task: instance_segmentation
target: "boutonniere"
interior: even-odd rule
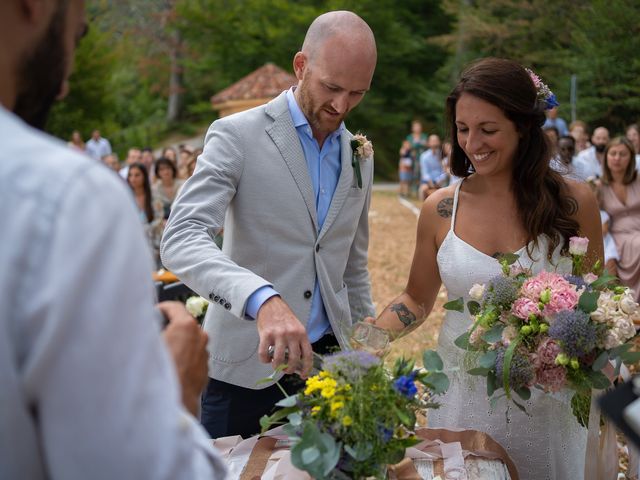
[[[350,143],[352,150],[352,165],[357,181],[358,188],[362,189],[362,177],[360,167],[360,162],[371,157],[374,153],[372,144],[365,135],[359,134],[355,134]]]

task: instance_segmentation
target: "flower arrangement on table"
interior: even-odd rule
[[[469,293],[472,300],[467,303],[467,308],[474,320],[468,331],[455,340],[456,345],[475,354],[470,355],[473,366],[467,373],[486,377],[487,393],[493,407],[498,399],[505,396],[522,410],[526,411],[523,405],[512,397],[513,391],[523,400],[529,400],[533,386],[550,393],[568,389],[574,390],[571,402],[574,414],[581,425],[587,426],[592,389],[604,389],[610,386],[610,379],[602,372],[611,362],[615,363],[614,376],[618,375],[622,362],[631,363],[640,360],[640,352],[631,352],[632,343],[628,341],[636,335],[634,320],[640,319],[640,309],[628,288],[617,285],[617,278],[603,273],[598,263],[592,272],[583,272],[583,262],[589,240],[581,237],[571,237],[569,252],[572,259],[573,275],[565,275],[544,271],[534,276],[518,263],[518,255],[506,254],[499,258],[503,273],[484,285],[475,284]],[[444,304],[446,309],[464,312],[464,304],[462,298]]]
[[[416,368],[413,362],[398,358],[390,372],[385,368],[383,360],[368,352],[353,350],[324,357],[322,368],[316,375],[307,379],[305,389],[296,395],[287,397],[277,404],[281,409],[272,415],[261,418],[262,432],[286,419],[284,431],[292,440],[291,457],[293,465],[317,479],[383,478],[387,465],[399,463],[404,457],[407,448],[420,442],[414,434],[417,411],[438,406],[432,398],[446,391],[450,382],[443,371],[443,363],[435,351],[425,351],[423,357],[424,368]]]

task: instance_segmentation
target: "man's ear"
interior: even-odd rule
[[[293,65],[294,73],[299,81],[302,80],[304,72],[307,67],[307,59],[306,55],[302,52],[297,52],[293,60]]]

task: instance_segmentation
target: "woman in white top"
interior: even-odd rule
[[[532,77],[522,66],[509,60],[487,58],[471,64],[447,99],[446,106],[452,140],[451,171],[463,180],[428,197],[422,208],[418,227],[416,248],[407,287],[384,311],[374,323],[396,334],[413,329],[423,321],[431,310],[443,281],[451,299],[466,297],[473,283],[486,283],[501,272],[495,257],[502,252],[515,252],[520,255],[520,262],[534,271],[555,270],[570,274],[570,263],[561,257],[568,247],[569,237],[580,234],[589,237],[588,264],[603,256],[602,237],[596,199],[588,186],[564,179],[549,167],[551,151],[541,128],[545,118],[544,111],[548,104],[537,88]],[[512,408],[509,423],[505,418],[506,403],[503,397],[492,410],[487,399],[485,380],[465,374],[463,362],[465,352],[454,345],[453,341],[469,327],[471,319],[468,313],[448,312],[439,335],[438,348],[447,368],[460,368],[450,373],[451,387],[443,398],[441,408],[428,413],[429,426],[448,428],[475,429],[488,433],[506,448],[518,468],[521,479],[578,479],[584,476],[586,432],[575,420],[567,397],[546,395],[535,389],[526,405],[530,417]]]

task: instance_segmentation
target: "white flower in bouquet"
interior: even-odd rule
[[[205,314],[208,306],[208,301],[202,297],[198,296],[193,296],[188,298],[185,305],[187,310],[193,317],[198,318]]]
[[[594,322],[599,323],[606,323],[610,316],[608,308],[604,307],[598,307],[597,309],[590,314],[590,317]]]
[[[622,296],[619,301],[620,309],[623,312],[628,315],[632,315],[638,311],[638,305],[635,301],[628,288]]]
[[[504,345],[507,346],[514,340],[518,337],[518,329],[513,325],[508,325],[503,329],[501,338]]]
[[[481,300],[484,294],[485,288],[485,286],[481,284],[474,284],[470,290],[469,292],[469,296],[473,299],[477,301]]]

